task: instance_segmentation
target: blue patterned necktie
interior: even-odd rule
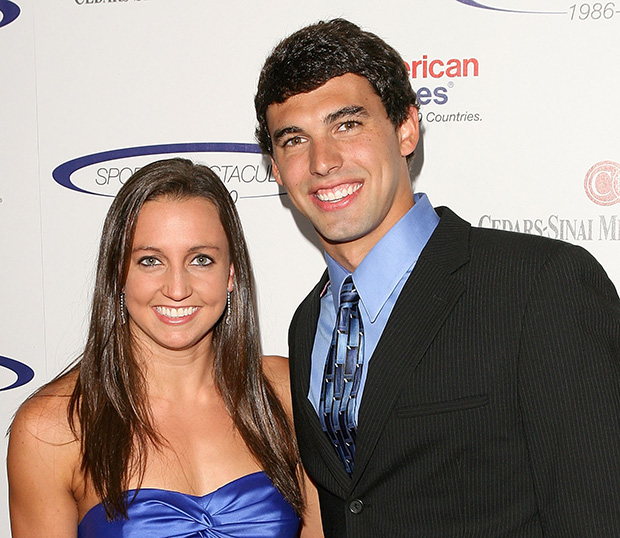
[[[360,384],[363,359],[363,347],[364,339],[362,322],[359,309],[359,297],[350,274],[343,283],[340,296],[340,304],[331,343],[326,362],[319,406],[319,416],[323,429],[327,434],[343,463],[348,474],[352,474],[355,451],[356,428],[355,421],[355,405]]]

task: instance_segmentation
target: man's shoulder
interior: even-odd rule
[[[540,235],[475,226],[458,216],[455,212],[447,207],[436,208],[441,217],[440,224],[438,230],[440,234],[459,227],[468,231],[467,238],[469,242],[472,255],[483,253],[500,255],[509,258],[517,257],[536,258],[546,258],[564,249],[573,252],[582,251],[582,248],[560,240]]]
[[[575,246],[566,242],[544,236],[512,231],[503,230],[472,226],[471,231],[472,246],[478,247],[485,246],[511,251],[514,249],[523,249],[534,254],[541,254],[550,253],[566,247],[570,248]]]
[[[608,279],[605,271],[591,253],[583,247],[555,239],[539,235],[500,230],[473,226],[446,207],[436,209],[442,219],[423,253],[425,261],[438,268],[450,272],[459,271],[462,278],[487,279],[502,281],[508,279],[513,283],[530,281],[543,273],[551,273],[557,278],[565,278],[571,281],[584,273],[595,274]]]

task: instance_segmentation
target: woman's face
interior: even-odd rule
[[[213,328],[226,309],[227,291],[232,291],[234,269],[230,261],[228,241],[215,206],[205,198],[173,199],[163,197],[145,203],[138,216],[125,288],[125,298],[130,329],[138,342],[154,353],[168,353],[172,351],[211,351]]]

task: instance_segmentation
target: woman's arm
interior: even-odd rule
[[[306,501],[305,510],[303,518],[302,527],[300,534],[300,538],[323,538],[323,534],[318,494],[316,488],[313,484],[310,479],[304,471],[305,501]]]
[[[67,407],[68,397],[51,394],[46,390],[24,403],[18,411],[11,427],[7,463],[8,468],[10,513],[12,534],[13,538],[69,538],[77,536],[78,513],[73,491],[74,473],[79,470],[79,444],[70,430],[67,419]]]
[[[267,356],[263,358],[263,368],[266,376],[276,392],[290,420],[291,424],[293,423],[289,372],[288,365],[288,359],[277,356]],[[304,490],[305,510],[300,534],[300,538],[322,538],[323,534],[320,513],[318,495],[317,490],[304,470]]]

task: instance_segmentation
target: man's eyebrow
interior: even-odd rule
[[[278,130],[274,132],[273,139],[274,142],[277,143],[284,137],[293,134],[298,134],[303,131],[300,127],[294,126],[289,126]]]
[[[356,116],[359,117],[368,117],[369,113],[365,107],[357,105],[351,105],[349,106],[345,106],[338,110],[327,115],[323,120],[325,124],[329,124],[339,120],[346,117]]]

